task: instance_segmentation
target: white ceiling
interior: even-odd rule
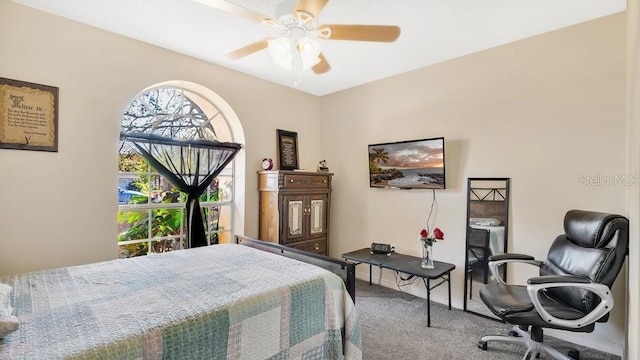
[[[319,24],[358,24],[397,25],[401,27],[401,36],[393,43],[322,40],[322,51],[332,68],[328,73],[317,75],[310,71],[305,72],[297,89],[316,95],[324,95],[464,55],[625,10],[627,0],[330,0],[318,18]],[[13,0],[19,3],[191,56],[286,86],[293,87],[294,75],[271,62],[267,49],[238,60],[228,59],[223,55],[240,47],[276,34],[271,28],[244,18],[215,9],[192,0]],[[231,2],[275,18],[292,11],[296,0],[232,0]]]

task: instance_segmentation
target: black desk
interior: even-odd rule
[[[448,302],[449,310],[451,310],[451,293],[450,272],[455,269],[455,265],[449,263],[434,261],[434,269],[426,269],[421,267],[421,258],[395,253],[388,255],[370,253],[370,248],[366,248],[343,254],[342,258],[353,261],[358,265],[363,263],[370,265],[370,276],[369,283],[371,286],[372,280],[372,266],[376,266],[411,275],[408,280],[415,276],[422,278],[427,290],[427,326],[430,327],[430,292],[438,286],[446,282],[448,285]],[[431,281],[435,279],[442,280],[436,284],[432,288]]]

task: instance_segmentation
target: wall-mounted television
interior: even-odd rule
[[[381,188],[424,189],[446,189],[445,171],[444,137],[424,139],[374,144],[368,145],[370,187]]]

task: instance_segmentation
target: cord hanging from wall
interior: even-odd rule
[[[435,208],[436,213],[434,217],[434,221],[436,217],[437,219],[437,208],[438,206],[436,196],[435,189],[432,189],[432,199],[426,223],[426,229],[429,234],[431,233],[431,224],[430,222]]]

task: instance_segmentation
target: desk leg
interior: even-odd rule
[[[373,265],[369,264],[370,268],[370,272],[369,283],[370,287],[372,284],[372,266]]]
[[[427,296],[427,326],[430,327],[430,294],[431,290],[430,283],[430,279],[427,278],[426,280]]]
[[[451,288],[450,275],[450,271],[447,276],[448,288],[448,297],[449,301],[448,305],[448,309],[451,310]]]

